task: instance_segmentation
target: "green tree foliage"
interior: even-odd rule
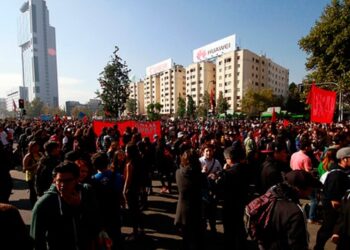
[[[222,114],[226,114],[226,113],[229,108],[229,104],[226,99],[226,98],[223,97],[223,92],[221,91],[220,90],[217,102],[216,111],[217,113]]]
[[[272,89],[268,88],[263,88],[265,89],[257,90],[249,89],[245,95],[242,101],[242,111],[251,117],[260,115],[260,112],[265,111],[268,107],[275,106],[276,106],[276,96],[273,95],[273,93]]]
[[[96,95],[100,98],[105,111],[109,112],[111,116],[117,118],[123,113],[126,108],[126,102],[128,98],[129,94],[129,83],[130,81],[128,75],[130,71],[127,66],[126,62],[122,62],[122,60],[118,55],[119,48],[115,46],[115,51],[114,51],[110,62],[105,66],[104,71],[101,72],[98,80],[100,83],[101,91],[96,91]]]
[[[92,110],[91,110],[86,107],[82,105],[80,106],[75,106],[72,110],[71,112],[71,116],[74,118],[78,118],[80,112],[84,113],[86,116],[91,117],[92,117],[93,113]]]
[[[286,103],[286,110],[293,113],[297,113],[301,114],[305,112],[305,99],[304,101],[301,97],[301,91],[293,81],[289,86],[289,90],[288,97]]]
[[[180,119],[183,119],[186,113],[186,102],[184,98],[180,95],[179,94],[178,100],[177,115]]]
[[[299,41],[300,48],[306,52],[308,56],[306,64],[306,68],[311,71],[309,78],[315,79],[318,82],[337,82],[342,90],[349,90],[350,80],[350,13],[350,1],[346,0],[333,0],[330,4],[326,6],[322,14],[319,19],[311,29],[309,33]]]
[[[126,109],[128,112],[129,113],[133,116],[136,116],[137,110],[137,100],[135,99],[128,99],[126,102]]]
[[[164,106],[159,103],[150,103],[147,107],[147,115],[149,120],[153,121],[155,120],[159,120],[160,118],[160,111],[162,108]]]
[[[204,94],[200,102],[200,105],[198,106],[197,111],[198,116],[203,117],[207,117],[210,108],[210,96],[208,92],[206,91],[204,91]]]
[[[194,101],[192,97],[193,96],[187,95],[187,107],[186,114],[188,118],[194,118],[196,115],[196,106]]]
[[[36,98],[31,101],[33,102],[27,102],[25,105],[26,112],[28,117],[32,118],[37,117],[44,113],[44,103],[39,99],[41,98],[36,97]]]

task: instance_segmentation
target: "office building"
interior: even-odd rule
[[[21,12],[18,23],[18,43],[21,49],[22,64],[23,86],[28,88],[28,99],[31,101],[36,98],[40,98],[43,103],[53,107],[58,107],[58,92],[57,69],[55,33],[55,28],[50,25],[49,20],[49,12],[45,0],[29,0],[24,3],[20,9]]]

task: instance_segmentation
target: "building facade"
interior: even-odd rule
[[[194,102],[197,107],[201,105],[204,94],[206,91],[210,95],[212,92],[215,93],[216,77],[216,67],[215,63],[206,61],[201,61],[203,62],[194,63],[186,67],[186,98],[189,94],[194,101]]]
[[[137,82],[131,82],[129,86],[130,90],[130,94],[129,97],[130,99],[134,99],[136,100],[137,110],[137,114],[145,114],[144,95],[144,83],[143,81],[139,81]]]
[[[185,68],[181,65],[174,65],[171,69],[164,71],[160,73],[160,104],[163,105],[161,112],[163,114],[169,114],[171,115],[176,114],[178,107],[178,97],[180,96],[185,97],[186,93],[186,89],[185,84],[186,80],[185,77],[186,73]]]
[[[24,3],[20,9],[21,12],[18,23],[18,43],[21,49],[22,65],[23,86],[28,88],[28,99],[31,101],[36,98],[40,98],[42,102],[52,107],[58,107],[58,92],[57,69],[55,28],[49,25],[49,13],[45,0],[29,0]]]
[[[9,111],[18,111],[19,109],[19,99],[22,99],[26,101],[28,100],[28,90],[26,87],[18,86],[20,87],[13,88],[7,92],[6,99],[6,109]]]
[[[216,60],[216,99],[218,98],[221,92],[228,102],[229,104],[229,108],[228,113],[240,112],[241,110],[242,100],[249,89],[256,90],[260,90],[264,88],[268,88],[272,89],[274,95],[279,96],[287,97],[288,93],[289,75],[289,70],[275,63],[270,59],[265,56],[260,56],[246,49],[238,49],[219,56]]]

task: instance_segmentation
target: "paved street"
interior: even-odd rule
[[[149,198],[149,207],[144,216],[145,224],[145,230],[146,236],[139,242],[125,241],[125,249],[179,249],[181,245],[181,238],[173,225],[175,210],[176,210],[177,194],[159,194],[159,184],[158,180],[153,182],[155,194]],[[29,225],[31,218],[31,212],[28,198],[29,194],[24,181],[24,173],[15,170],[11,172],[14,179],[14,184],[15,188],[11,197],[11,203],[19,208],[22,216],[26,224]],[[223,244],[222,246],[223,228],[220,219],[220,214],[221,210],[219,207],[218,224],[218,236],[215,240],[208,235],[202,238],[208,249],[224,249]],[[310,236],[310,246],[313,247],[314,245],[316,233],[319,227],[318,225],[308,225]],[[122,230],[125,235],[129,234],[131,231],[128,221],[124,221]],[[331,250],[335,249],[335,245],[329,242],[328,242],[325,250]]]

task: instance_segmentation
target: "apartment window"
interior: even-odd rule
[[[258,82],[255,82],[255,85],[258,86]]]
[[[222,61],[218,61],[220,62],[217,64],[221,65],[222,63]]]
[[[240,56],[237,56],[237,60],[240,60]]]
[[[231,62],[231,58],[226,58],[225,61],[225,63],[227,63]]]
[[[240,96],[236,96],[238,97],[235,99],[239,100],[240,98]]]
[[[237,72],[237,76],[241,75],[240,74],[240,72]]]
[[[240,68],[240,64],[237,64],[237,67]]]
[[[202,70],[202,67],[200,67],[199,70]]]

